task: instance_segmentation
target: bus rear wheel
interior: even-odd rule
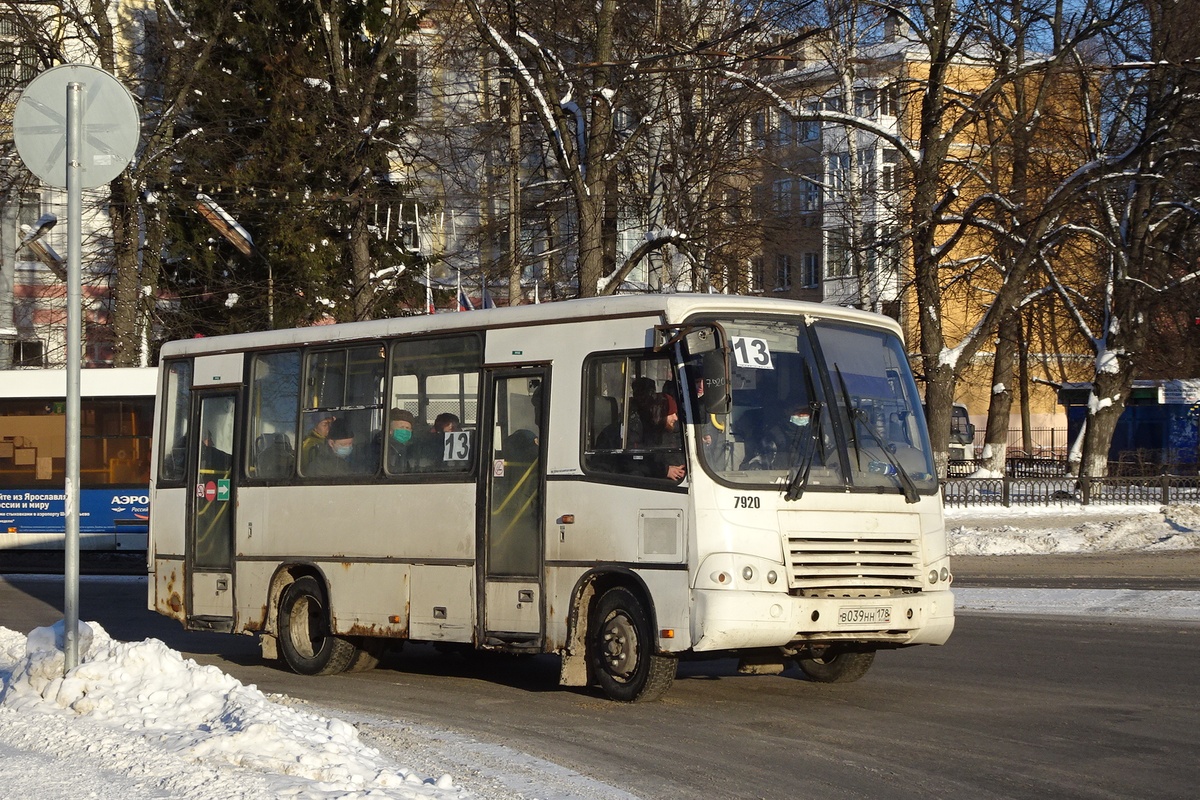
[[[605,592],[594,607],[589,624],[588,653],[594,680],[610,699],[625,702],[648,701],[660,698],[672,685],[676,673],[677,659],[655,653],[655,641],[647,613],[638,597],[624,587],[615,587]]]
[[[864,676],[873,662],[875,655],[875,651],[840,651],[828,648],[817,651],[810,651],[804,656],[797,658],[798,665],[808,678],[816,682],[829,683],[846,683],[855,681]]]
[[[359,649],[353,643],[330,632],[329,614],[321,585],[313,576],[303,576],[288,586],[281,597],[278,615],[278,624],[280,648],[285,662],[296,673],[307,675],[326,675],[339,673],[348,669],[359,654]]]

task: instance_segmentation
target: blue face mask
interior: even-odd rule
[[[800,427],[807,426],[809,423],[809,416],[805,415],[791,415],[790,420],[791,424]]]
[[[337,456],[341,458],[348,458],[352,453],[353,449],[353,445],[343,445],[334,447],[334,451]]]
[[[400,444],[406,444],[412,439],[412,430],[403,428],[399,428],[392,430],[392,436],[395,441]]]

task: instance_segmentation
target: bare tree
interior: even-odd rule
[[[1154,318],[1171,298],[1200,279],[1194,237],[1200,226],[1200,192],[1195,181],[1197,156],[1200,152],[1194,96],[1199,82],[1191,57],[1195,52],[1195,35],[1174,25],[1173,4],[1147,2],[1136,7],[1106,40],[1107,47],[1081,59],[1080,96],[1087,110],[1088,136],[1092,159],[1101,160],[1113,153],[1136,153],[1124,171],[1095,186],[1073,232],[1097,252],[1094,283],[1064,277],[1049,259],[1045,267],[1077,327],[1091,345],[1095,358],[1084,437],[1075,450],[1080,476],[1106,475],[1112,437],[1136,376]]]
[[[732,40],[745,25],[728,6],[702,3],[675,8],[647,2],[621,6],[610,0],[593,5],[565,0],[535,9],[507,3],[462,0],[483,39],[519,87],[529,113],[538,120],[559,180],[570,198],[577,231],[576,266],[579,296],[614,293],[640,259],[671,246],[696,263],[703,261],[689,232],[673,226],[670,219],[703,196],[709,206],[720,205],[719,180],[692,183],[695,173],[688,170],[690,152],[677,152],[669,146],[683,142],[669,136],[677,115],[702,116],[697,103],[712,99],[714,87],[696,76],[711,65],[699,63],[715,43]],[[648,216],[642,241],[622,264],[617,263],[617,231],[623,202],[640,199]],[[701,134],[728,143],[731,129],[727,121],[724,130],[709,129]],[[628,195],[630,179],[641,182],[639,198]],[[692,73],[694,83],[667,73]],[[680,189],[686,193],[687,203],[675,203]]]
[[[1030,274],[1059,235],[1068,211],[1086,188],[1130,163],[1133,153],[1110,154],[1063,172],[1063,180],[1038,192],[1038,208],[1013,200],[1011,171],[998,175],[983,169],[995,152],[1013,152],[1012,130],[1021,122],[989,126],[998,106],[1008,103],[1019,87],[1041,94],[1083,48],[1114,24],[1126,8],[1121,2],[1084,4],[1070,14],[1052,2],[1006,3],[934,0],[920,3],[848,3],[849,7],[868,7],[898,26],[908,46],[896,51],[894,69],[903,107],[900,130],[889,129],[848,109],[804,108],[774,92],[777,105],[795,118],[865,130],[899,152],[904,180],[899,225],[911,250],[911,282],[929,424],[939,471],[945,472],[955,384],[993,335],[1001,319],[1028,299]],[[830,13],[841,13],[843,6],[830,6]],[[1071,108],[1054,110],[1070,118]],[[756,84],[770,95],[772,88]]]

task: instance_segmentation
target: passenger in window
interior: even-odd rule
[[[632,381],[630,405],[629,426],[626,446],[631,449],[635,449],[650,446],[650,439],[654,438],[657,426],[654,418],[656,413],[655,390],[656,386],[654,380],[648,377],[637,377]]]
[[[677,399],[670,394],[664,393],[655,397],[655,409],[654,416],[657,421],[656,433],[652,445],[665,451],[657,456],[658,467],[656,477],[665,477],[676,482],[682,481],[686,474],[686,464],[683,453],[683,441]]]
[[[355,471],[350,467],[355,449],[355,435],[347,419],[337,418],[328,425],[324,446],[312,449],[311,460],[305,471],[307,475],[323,477],[340,476],[350,474]]]
[[[335,420],[335,415],[325,412],[315,412],[309,415],[312,425],[309,431],[301,442],[301,463],[306,467],[310,464],[317,450],[326,446],[326,440],[330,425]]]
[[[388,471],[392,473],[400,473],[414,471],[419,468],[418,448],[414,439],[416,423],[414,415],[406,409],[393,408],[389,415],[389,436],[387,444],[387,459]]]
[[[437,415],[430,431],[435,434],[440,438],[440,435],[446,432],[461,431],[461,422],[458,416],[449,412],[444,412]]]
[[[462,431],[460,418],[454,413],[444,412],[437,415],[422,448],[423,453],[422,466],[437,471],[459,470],[463,468],[467,453],[461,440],[447,441],[447,434]]]
[[[816,463],[824,463],[824,452],[831,443],[825,441],[824,435],[814,436],[814,432],[811,428],[811,406],[807,404],[792,405],[786,420],[777,423],[769,428],[762,438],[758,452],[745,468],[750,469],[790,469],[795,466],[799,455],[808,447],[817,447],[813,456]]]

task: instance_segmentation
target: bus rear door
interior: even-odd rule
[[[539,368],[489,372],[490,410],[482,430],[491,443],[484,442],[483,452],[489,454],[482,476],[487,499],[480,514],[480,626],[478,641],[485,646],[496,646],[520,650],[537,650],[541,647],[543,631],[542,541],[545,426],[543,408],[547,371]]]

